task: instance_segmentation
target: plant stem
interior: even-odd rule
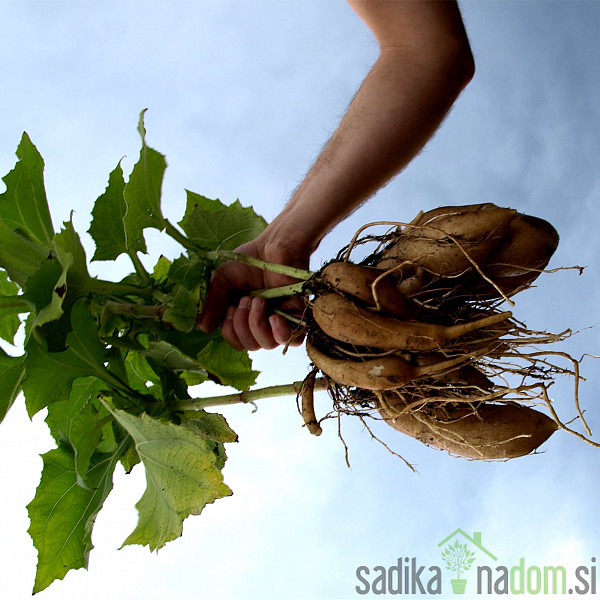
[[[303,382],[299,381],[293,383],[273,386],[226,395],[178,401],[174,403],[173,407],[175,411],[203,410],[204,408],[212,406],[221,406],[242,403],[251,403],[257,400],[265,398],[296,395],[300,392]],[[320,390],[324,390],[328,388],[328,381],[324,378],[315,379],[315,391]]]
[[[165,218],[165,232],[187,249],[211,261],[230,260],[241,262],[268,271],[285,275],[303,281],[310,279],[315,274],[311,271],[302,269],[276,263],[269,262],[229,250],[206,250],[197,246],[180,232]]]
[[[213,251],[202,251],[203,255],[210,260],[232,260],[250,265],[261,269],[267,271],[284,275],[304,281],[310,279],[315,273],[311,271],[302,269],[276,263],[272,263],[236,252],[224,250],[217,250]]]
[[[86,292],[96,293],[100,295],[117,296],[123,296],[132,295],[140,297],[153,296],[153,291],[150,287],[138,286],[130,284],[106,281],[99,279],[92,279],[92,283],[82,286],[82,290]]]
[[[136,252],[131,250],[128,254],[132,262],[136,272],[140,278],[143,286],[147,285],[150,279],[150,276],[141,262]]]
[[[197,251],[197,249],[191,241],[185,236],[166,219],[164,219],[166,233],[169,235],[187,249],[191,251]]]
[[[249,295],[253,297],[259,297],[268,299],[284,297],[302,294],[305,281],[304,282],[273,288],[264,289],[251,291]]]
[[[275,309],[274,308],[273,313],[282,316],[287,320],[298,325],[305,326],[307,325],[307,323],[301,319],[293,316],[279,309]]]
[[[105,302],[105,310],[109,311],[110,314],[118,314],[132,316],[138,318],[149,318],[157,320],[161,320],[162,316],[166,309],[164,305],[149,305],[126,303],[120,303],[109,301]]]

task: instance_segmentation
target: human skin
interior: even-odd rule
[[[420,151],[437,130],[458,96],[474,75],[474,61],[458,7],[454,1],[346,0],[374,34],[379,46],[379,56],[353,99],[333,135],[287,205],[256,239],[239,247],[237,251],[266,261],[308,269],[311,256],[324,236],[402,170]],[[264,271],[244,264],[230,261],[215,270],[198,322],[199,329],[208,332],[220,326],[223,337],[235,348],[241,350],[271,349],[290,341],[291,327],[283,316],[268,313],[265,300],[242,295],[248,291],[285,285],[294,282],[289,277]],[[282,303],[281,308],[291,313],[302,310],[302,303],[295,298]],[[299,338],[290,342],[296,345],[303,341]]]

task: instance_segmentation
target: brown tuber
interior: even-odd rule
[[[408,402],[400,395],[391,392],[378,395],[377,407],[385,422],[395,429],[412,437],[426,444],[466,458],[482,460],[505,460],[530,454],[539,448],[558,428],[556,422],[544,414],[529,407],[513,403],[504,404],[481,403],[476,408],[468,403],[450,405],[437,402],[420,407],[407,410]]]
[[[381,311],[393,316],[404,319],[411,319],[412,317],[406,298],[380,271],[348,262],[333,262],[326,266],[320,273],[320,279],[332,289],[350,294],[368,304],[379,307]]]
[[[436,350],[445,346],[447,342],[471,332],[505,320],[512,316],[511,312],[498,313],[466,323],[449,326],[428,323],[398,320],[390,317],[386,317],[359,307],[351,301],[339,294],[332,292],[317,297],[312,304],[312,314],[320,329],[329,336],[340,341],[360,346],[368,346],[381,349],[420,351]]]
[[[442,212],[429,218],[420,218],[416,224],[408,225],[384,251],[377,265],[377,269],[389,269],[405,261],[421,267],[440,277],[451,277],[459,274],[472,267],[474,262],[485,264],[488,258],[501,244],[511,221],[516,213],[514,209],[500,208],[491,205],[484,205],[478,210],[467,210],[463,207],[447,207],[447,212]]]
[[[312,362],[324,373],[337,383],[342,385],[356,387],[367,390],[385,390],[394,389],[407,384],[419,378],[433,374],[443,372],[469,360],[469,357],[461,356],[425,366],[416,366],[401,357],[393,355],[370,358],[366,357],[361,360],[354,360],[334,358],[320,351],[307,341],[306,345],[307,353]]]

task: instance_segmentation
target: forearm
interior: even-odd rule
[[[271,224],[266,234],[273,239],[285,240],[314,250],[324,235],[406,166],[422,148],[434,133],[450,109],[456,98],[472,76],[473,66],[468,44],[456,42],[431,56],[419,49],[404,46],[383,48],[378,59],[351,103],[338,128],[284,210]]]

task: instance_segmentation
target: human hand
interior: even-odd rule
[[[227,261],[214,272],[202,310],[197,320],[197,325],[202,331],[209,332],[220,326],[223,337],[231,346],[238,350],[272,349],[282,344],[297,346],[303,342],[303,336],[295,336],[291,340],[292,330],[288,321],[282,315],[270,314],[265,299],[257,297],[253,298],[243,292],[288,285],[297,281],[287,276],[270,272],[235,261]],[[309,263],[310,252],[296,249],[290,251],[284,247],[272,244],[261,236],[241,246],[234,251],[266,261],[306,269]],[[300,316],[305,308],[302,298],[289,298],[281,302],[280,308],[293,315]]]

